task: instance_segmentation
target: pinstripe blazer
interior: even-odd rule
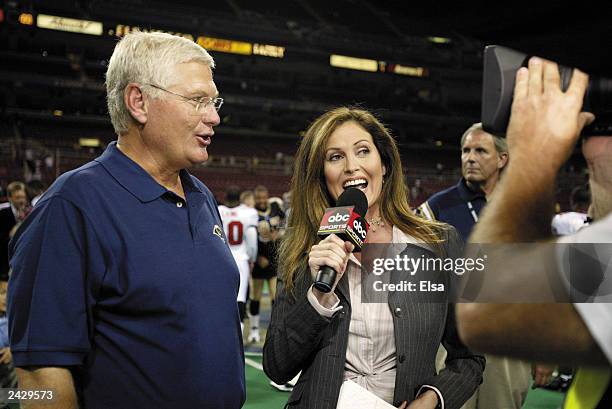
[[[278,280],[277,293],[264,347],[263,360],[264,371],[275,383],[285,383],[303,371],[291,394],[286,407],[292,408],[335,409],[343,379],[351,313],[350,299],[347,275],[342,276],[335,291],[343,308],[331,318],[325,318],[318,314],[307,299],[307,292],[313,281],[307,269],[296,274],[293,294],[286,293],[282,280]],[[418,293],[392,292],[389,296],[388,304],[393,316],[397,363],[394,397],[394,405],[398,406],[403,400],[412,401],[421,386],[425,384],[436,387],[442,393],[446,409],[459,409],[470,397],[481,382],[485,359],[472,353],[459,340],[455,324],[454,305],[447,302],[448,298],[445,292],[438,303],[428,302]],[[445,369],[436,375],[435,358],[440,342],[444,345],[448,353]],[[402,277],[392,276],[391,281],[398,282]]]

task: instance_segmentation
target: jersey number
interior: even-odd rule
[[[243,224],[239,221],[233,221],[228,224],[228,240],[230,245],[240,245],[243,240]]]

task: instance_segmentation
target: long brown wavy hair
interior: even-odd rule
[[[438,222],[425,220],[415,215],[409,207],[407,189],[405,184],[399,152],[395,140],[386,127],[371,113],[363,109],[351,107],[340,107],[325,113],[313,121],[304,135],[295,158],[291,187],[292,206],[285,234],[281,242],[278,255],[280,276],[288,293],[292,293],[297,274],[308,273],[307,261],[310,248],[318,241],[317,234],[319,224],[325,209],[336,204],[328,192],[324,175],[324,164],[326,145],[331,134],[342,124],[351,121],[355,122],[370,134],[386,169],[386,173],[379,202],[380,212],[384,220],[417,240],[439,246],[441,241],[441,233],[447,225]]]

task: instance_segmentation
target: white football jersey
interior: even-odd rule
[[[236,260],[248,260],[255,261],[257,250],[257,235],[258,215],[256,210],[245,205],[241,205],[231,208],[224,205],[219,205],[219,210],[223,223],[224,231],[229,245]]]
[[[563,235],[567,235],[575,233],[579,230],[588,225],[587,222],[588,215],[584,213],[574,212],[566,212],[555,215],[552,221],[552,228],[553,234],[559,236]]]

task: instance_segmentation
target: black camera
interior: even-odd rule
[[[485,47],[484,56],[483,89],[482,94],[481,117],[483,127],[487,132],[501,136],[505,135],[510,115],[515,83],[516,72],[520,67],[527,66],[530,56],[502,46],[491,45]],[[593,113],[596,118],[594,122],[583,129],[582,136],[588,136],[596,135],[603,136],[612,136],[612,80],[606,78],[591,76],[584,99],[582,110]],[[572,73],[572,68],[559,65],[562,91],[565,91],[569,85]]]

